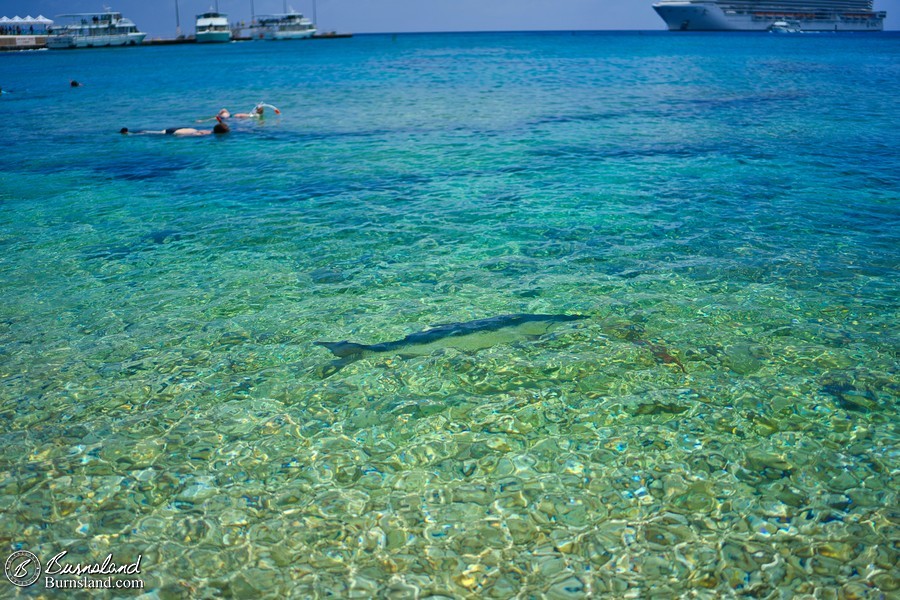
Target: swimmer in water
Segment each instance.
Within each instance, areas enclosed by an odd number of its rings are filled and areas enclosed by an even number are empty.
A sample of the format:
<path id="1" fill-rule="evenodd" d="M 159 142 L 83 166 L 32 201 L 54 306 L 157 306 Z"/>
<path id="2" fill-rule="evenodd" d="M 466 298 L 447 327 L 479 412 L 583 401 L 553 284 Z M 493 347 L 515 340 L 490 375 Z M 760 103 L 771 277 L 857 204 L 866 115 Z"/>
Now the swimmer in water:
<path id="1" fill-rule="evenodd" d="M 82 85 L 81 83 L 75 80 L 70 80 L 70 86 L 74 88 L 75 87 L 81 87 Z"/>
<path id="2" fill-rule="evenodd" d="M 264 108 L 258 105 L 258 106 L 254 108 L 252 112 L 248 113 L 236 113 L 232 115 L 234 118 L 238 118 L 242 119 L 247 118 L 264 118 Z"/>
<path id="3" fill-rule="evenodd" d="M 128 128 L 121 128 L 120 133 L 124 135 L 130 134 L 133 135 L 172 135 L 182 137 L 190 137 L 203 136 L 213 134 L 224 134 L 230 132 L 230 128 L 223 121 L 220 117 L 216 117 L 218 123 L 210 130 L 200 130 L 193 128 L 170 128 L 163 130 L 144 130 L 133 132 L 128 130 Z"/>
<path id="4" fill-rule="evenodd" d="M 258 103 L 250 113 L 238 113 L 231 115 L 235 118 L 255 118 L 264 119 L 264 110 L 266 106 L 272 109 L 276 115 L 280 115 L 281 111 L 277 108 L 269 104 L 263 103 Z"/>
<path id="5" fill-rule="evenodd" d="M 227 108 L 222 108 L 215 116 L 208 118 L 204 119 L 200 119 L 196 122 L 200 123 L 212 120 L 217 120 L 230 118 L 232 116 L 230 112 Z"/>

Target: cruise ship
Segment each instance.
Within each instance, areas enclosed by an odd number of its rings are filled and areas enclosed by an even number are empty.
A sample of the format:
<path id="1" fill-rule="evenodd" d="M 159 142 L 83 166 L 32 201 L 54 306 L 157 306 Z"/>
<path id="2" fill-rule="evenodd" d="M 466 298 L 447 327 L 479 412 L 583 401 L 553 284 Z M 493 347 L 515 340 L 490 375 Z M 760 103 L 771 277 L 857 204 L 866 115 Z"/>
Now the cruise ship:
<path id="1" fill-rule="evenodd" d="M 670 31 L 772 31 L 776 22 L 787 22 L 804 32 L 882 32 L 886 11 L 873 11 L 873 0 L 662 0 L 652 5 L 654 9 L 666 23 Z"/>

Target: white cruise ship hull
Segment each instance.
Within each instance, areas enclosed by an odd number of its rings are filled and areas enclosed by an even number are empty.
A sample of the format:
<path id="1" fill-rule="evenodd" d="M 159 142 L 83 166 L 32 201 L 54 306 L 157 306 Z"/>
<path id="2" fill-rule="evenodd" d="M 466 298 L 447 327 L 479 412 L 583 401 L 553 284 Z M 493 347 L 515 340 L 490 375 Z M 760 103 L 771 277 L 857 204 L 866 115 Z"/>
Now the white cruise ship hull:
<path id="1" fill-rule="evenodd" d="M 653 8 L 666 23 L 669 30 L 674 31 L 768 31 L 775 22 L 787 18 L 797 23 L 803 32 L 859 31 L 863 32 L 882 31 L 884 13 L 834 13 L 826 15 L 801 15 L 789 10 L 783 12 L 761 11 L 743 11 L 725 10 L 714 1 L 702 2 L 685 0 L 684 2 L 671 1 L 654 4 Z"/>
<path id="2" fill-rule="evenodd" d="M 47 47 L 51 49 L 63 49 L 92 48 L 126 46 L 140 45 L 147 34 L 141 32 L 139 33 L 121 34 L 99 35 L 80 36 L 64 34 L 47 36 Z"/>

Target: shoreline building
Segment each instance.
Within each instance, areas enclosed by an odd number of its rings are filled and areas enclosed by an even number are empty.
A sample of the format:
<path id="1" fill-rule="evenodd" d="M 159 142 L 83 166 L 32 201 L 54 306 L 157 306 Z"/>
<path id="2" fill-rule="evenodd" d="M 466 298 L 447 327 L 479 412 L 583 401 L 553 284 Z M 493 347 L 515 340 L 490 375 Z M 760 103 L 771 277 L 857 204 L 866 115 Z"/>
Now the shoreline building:
<path id="1" fill-rule="evenodd" d="M 24 17 L 16 16 L 11 18 L 6 16 L 0 17 L 0 50 L 16 50 L 37 49 L 46 47 L 47 37 L 52 32 L 53 21 L 41 15 L 37 17 L 28 16 Z"/>

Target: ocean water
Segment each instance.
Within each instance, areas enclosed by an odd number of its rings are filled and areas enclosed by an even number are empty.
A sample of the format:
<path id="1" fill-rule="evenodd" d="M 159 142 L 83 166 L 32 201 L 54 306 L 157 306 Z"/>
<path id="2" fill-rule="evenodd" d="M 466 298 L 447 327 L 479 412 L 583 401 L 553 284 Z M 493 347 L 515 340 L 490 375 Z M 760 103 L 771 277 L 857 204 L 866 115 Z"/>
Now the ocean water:
<path id="1" fill-rule="evenodd" d="M 900 304 L 900 36 L 894 35 L 545 34 L 357 36 L 346 40 L 2 54 L 0 72 L 3 151 L 0 160 L 0 552 L 28 549 L 44 560 L 66 549 L 70 562 L 141 560 L 142 592 L 117 592 L 124 597 L 657 598 L 890 598 L 900 589 L 898 308 Z M 537 339 L 491 340 L 479 351 L 453 345 L 411 358 L 388 353 L 357 360 L 327 377 L 332 356 L 314 341 L 388 342 L 447 322 L 464 322 L 515 313 L 585 315 Z M 262 100 L 282 109 L 260 121 L 232 121 L 233 132 L 222 137 L 120 136 L 118 130 L 194 126 L 223 107 L 245 112 Z M 1 582 L 0 596 L 50 594 L 41 585 L 18 589 Z"/>

